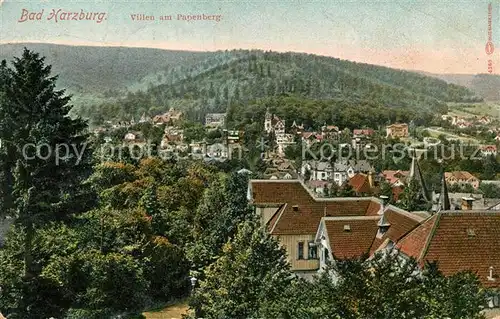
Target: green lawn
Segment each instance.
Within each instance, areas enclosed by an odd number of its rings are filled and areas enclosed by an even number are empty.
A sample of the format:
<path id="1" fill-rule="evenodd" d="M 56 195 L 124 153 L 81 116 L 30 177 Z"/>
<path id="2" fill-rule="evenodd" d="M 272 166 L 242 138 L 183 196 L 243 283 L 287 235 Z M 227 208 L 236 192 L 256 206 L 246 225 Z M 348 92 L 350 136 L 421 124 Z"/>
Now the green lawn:
<path id="1" fill-rule="evenodd" d="M 181 319 L 183 314 L 188 314 L 188 305 L 184 302 L 180 302 L 175 304 L 170 305 L 162 309 L 154 310 L 143 313 L 146 319 Z"/>

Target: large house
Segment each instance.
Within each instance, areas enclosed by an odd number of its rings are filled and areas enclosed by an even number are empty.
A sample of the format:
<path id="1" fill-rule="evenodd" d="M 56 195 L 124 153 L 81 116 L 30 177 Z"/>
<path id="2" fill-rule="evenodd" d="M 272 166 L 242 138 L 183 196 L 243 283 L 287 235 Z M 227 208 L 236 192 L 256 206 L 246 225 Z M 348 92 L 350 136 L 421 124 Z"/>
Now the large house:
<path id="1" fill-rule="evenodd" d="M 404 123 L 396 123 L 390 125 L 386 127 L 386 137 L 395 138 L 404 138 L 408 137 L 408 124 Z"/>
<path id="2" fill-rule="evenodd" d="M 343 161 L 336 162 L 332 165 L 330 162 L 312 161 L 304 161 L 301 168 L 301 175 L 304 177 L 309 170 L 309 181 L 331 181 L 340 186 L 345 183 L 357 173 L 367 173 L 374 170 L 369 162 L 365 160 L 361 160 L 357 161 L 353 160 Z"/>
<path id="3" fill-rule="evenodd" d="M 205 126 L 211 128 L 221 128 L 225 127 L 226 113 L 208 113 L 205 118 Z"/>
<path id="4" fill-rule="evenodd" d="M 348 183 L 352 188 L 355 192 L 357 196 L 375 195 L 379 192 L 379 188 L 375 180 L 373 172 L 368 172 L 368 174 L 361 173 L 357 173 L 349 179 Z"/>
<path id="5" fill-rule="evenodd" d="M 276 134 L 274 135 L 284 134 L 285 132 L 285 121 L 281 119 L 277 116 L 273 114 L 271 114 L 268 109 L 265 114 L 264 129 L 266 133 L 269 133 L 273 132 Z"/>
<path id="6" fill-rule="evenodd" d="M 380 201 L 374 198 L 331 198 L 325 199 L 315 198 L 307 189 L 304 184 L 297 180 L 250 180 L 248 198 L 255 206 L 262 223 L 272 235 L 276 237 L 287 251 L 288 257 L 292 270 L 301 276 L 307 277 L 315 273 L 319 268 L 319 259 L 314 242 L 317 229 L 321 219 L 326 216 L 358 216 L 375 215 L 381 207 Z"/>
<path id="7" fill-rule="evenodd" d="M 452 172 L 446 172 L 445 175 L 446 182 L 451 186 L 457 184 L 461 187 L 466 187 L 464 186 L 469 185 L 471 186 L 475 189 L 479 189 L 480 180 L 467 171 L 454 171 Z"/>
<path id="8" fill-rule="evenodd" d="M 373 129 L 354 129 L 353 132 L 352 139 L 351 143 L 353 148 L 361 148 L 365 146 L 369 143 L 375 132 Z"/>
<path id="9" fill-rule="evenodd" d="M 277 238 L 286 250 L 292 269 L 297 275 L 307 278 L 320 269 L 320 262 L 323 246 L 318 247 L 317 237 L 318 229 L 323 218 L 340 219 L 367 219 L 376 224 L 384 215 L 389 208 L 384 209 L 381 200 L 373 197 L 353 198 L 316 198 L 300 180 L 251 180 L 249 183 L 248 198 L 255 206 L 262 223 L 273 236 Z M 404 222 L 394 222 L 394 229 L 403 228 L 394 233 L 401 237 L 418 225 L 419 217 L 409 216 L 409 212 L 405 214 L 396 212 Z M 358 243 L 357 235 L 353 235 L 352 242 L 342 242 L 341 245 L 356 247 Z M 329 251 L 334 252 L 334 256 L 347 256 L 343 249 L 337 252 L 336 248 L 329 247 Z M 375 241 L 376 229 L 371 238 L 374 245 L 381 244 L 386 240 Z M 368 248 L 366 252 L 374 251 L 380 247 Z M 390 238 L 395 242 L 400 238 L 396 236 Z M 330 238 L 338 234 L 329 233 Z"/>
<path id="10" fill-rule="evenodd" d="M 371 214 L 363 216 L 348 216 L 322 217 L 315 236 L 315 242 L 318 248 L 318 253 L 320 261 L 320 269 L 324 268 L 328 260 L 339 260 L 358 257 L 364 255 L 372 255 L 381 250 L 391 249 L 402 238 L 420 225 L 426 219 L 425 215 L 411 213 L 390 205 L 382 208 L 375 214 Z"/>
<path id="11" fill-rule="evenodd" d="M 183 112 L 170 108 L 169 111 L 163 114 L 154 116 L 153 119 L 153 123 L 158 125 L 163 124 L 172 125 L 176 125 L 180 123 L 183 119 Z"/>

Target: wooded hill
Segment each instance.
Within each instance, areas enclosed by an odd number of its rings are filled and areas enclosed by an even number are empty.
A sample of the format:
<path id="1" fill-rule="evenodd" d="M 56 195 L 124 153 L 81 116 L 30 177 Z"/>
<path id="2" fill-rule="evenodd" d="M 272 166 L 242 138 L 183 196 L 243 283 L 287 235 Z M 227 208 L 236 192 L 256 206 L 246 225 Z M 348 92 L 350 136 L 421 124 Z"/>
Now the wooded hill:
<path id="1" fill-rule="evenodd" d="M 140 117 L 144 113 L 151 116 L 161 113 L 172 107 L 185 110 L 191 120 L 202 120 L 207 112 L 225 112 L 231 103 L 243 104 L 272 96 L 293 96 L 313 100 L 331 100 L 342 101 L 345 107 L 369 103 L 379 107 L 398 108 L 411 108 L 417 111 L 446 112 L 446 102 L 473 102 L 481 100 L 474 92 L 464 87 L 447 83 L 442 80 L 417 73 L 309 54 L 265 52 L 258 50 L 240 50 L 209 52 L 172 51 L 153 49 L 113 47 L 79 47 L 41 44 L 0 45 L 0 57 L 9 59 L 25 46 L 47 56 L 47 63 L 54 65 L 54 73 L 60 74 L 60 86 L 78 95 L 73 101 L 76 112 L 98 124 L 105 120 L 120 120 Z"/>

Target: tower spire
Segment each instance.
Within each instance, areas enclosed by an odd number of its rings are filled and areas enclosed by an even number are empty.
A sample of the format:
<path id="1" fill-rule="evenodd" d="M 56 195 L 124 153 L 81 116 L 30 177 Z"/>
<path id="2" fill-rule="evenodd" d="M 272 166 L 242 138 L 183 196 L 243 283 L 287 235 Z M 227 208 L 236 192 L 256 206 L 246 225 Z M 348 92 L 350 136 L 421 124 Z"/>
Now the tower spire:
<path id="1" fill-rule="evenodd" d="M 444 168 L 442 164 L 441 165 L 441 190 L 439 200 L 439 210 L 450 210 L 450 203 L 448 191 L 445 176 Z"/>
<path id="2" fill-rule="evenodd" d="M 431 202 L 431 199 L 429 193 L 419 166 L 418 157 L 415 149 L 412 149 L 411 153 L 412 159 L 412 163 L 411 165 L 409 178 L 410 182 L 414 180 L 415 179 L 417 183 L 420 187 L 420 192 L 423 198 L 427 203 Z"/>

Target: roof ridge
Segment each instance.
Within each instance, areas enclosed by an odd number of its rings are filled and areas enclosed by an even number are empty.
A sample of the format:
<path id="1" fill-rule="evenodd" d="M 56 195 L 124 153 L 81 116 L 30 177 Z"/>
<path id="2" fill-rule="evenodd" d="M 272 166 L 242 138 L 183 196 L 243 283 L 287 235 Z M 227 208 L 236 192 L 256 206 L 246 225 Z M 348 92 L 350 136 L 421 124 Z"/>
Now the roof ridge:
<path id="1" fill-rule="evenodd" d="M 427 252 L 430 246 L 432 239 L 434 236 L 438 227 L 441 215 L 441 213 L 437 213 L 435 216 L 436 220 L 435 219 L 434 224 L 428 236 L 427 236 L 425 244 L 418 259 L 419 260 L 423 260 L 423 259 Z M 431 218 L 429 220 L 433 218 L 431 216 Z"/>
<path id="2" fill-rule="evenodd" d="M 381 218 L 382 217 L 380 215 L 370 216 L 363 215 L 365 216 L 326 216 L 321 218 L 325 221 L 333 221 L 352 220 L 377 220 Z"/>
<path id="3" fill-rule="evenodd" d="M 395 212 L 398 213 L 399 213 L 413 219 L 414 220 L 419 222 L 419 223 L 425 220 L 427 218 L 419 216 L 410 212 L 395 206 L 391 204 L 390 204 L 385 207 L 384 212 L 390 209 Z"/>
<path id="4" fill-rule="evenodd" d="M 285 210 L 288 203 L 284 203 L 283 206 L 278 209 L 273 215 L 269 221 L 271 221 L 274 216 L 279 213 L 276 220 L 272 226 L 271 231 L 270 229 L 269 233 L 272 234 L 282 215 Z"/>

